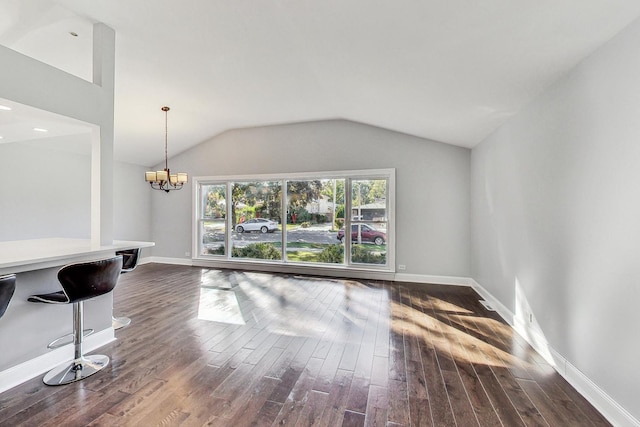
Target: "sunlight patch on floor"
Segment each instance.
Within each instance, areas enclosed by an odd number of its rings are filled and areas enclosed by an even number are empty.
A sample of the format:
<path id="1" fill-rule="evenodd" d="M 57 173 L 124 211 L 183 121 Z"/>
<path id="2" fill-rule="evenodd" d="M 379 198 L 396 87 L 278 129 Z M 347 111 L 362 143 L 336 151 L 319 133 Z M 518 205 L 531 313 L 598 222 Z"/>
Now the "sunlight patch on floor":
<path id="1" fill-rule="evenodd" d="M 426 305 L 431 307 L 427 313 L 398 302 L 392 302 L 393 319 L 391 328 L 398 334 L 416 337 L 429 348 L 437 351 L 444 356 L 449 356 L 460 362 L 509 368 L 514 367 L 527 367 L 532 363 L 527 356 L 520 357 L 513 355 L 503 349 L 504 344 L 496 337 L 486 336 L 481 339 L 466 331 L 466 324 L 485 320 L 480 317 L 474 317 L 464 322 L 460 321 L 467 316 L 464 309 L 436 298 L 430 298 Z M 450 313 L 446 313 L 445 308 L 456 310 Z M 445 320 L 449 315 L 449 321 Z"/>
<path id="2" fill-rule="evenodd" d="M 198 310 L 198 319 L 202 320 L 220 322 L 231 324 L 243 325 L 246 323 L 243 317 L 235 292 L 229 290 L 225 290 L 205 288 L 200 288 L 200 298 Z"/>

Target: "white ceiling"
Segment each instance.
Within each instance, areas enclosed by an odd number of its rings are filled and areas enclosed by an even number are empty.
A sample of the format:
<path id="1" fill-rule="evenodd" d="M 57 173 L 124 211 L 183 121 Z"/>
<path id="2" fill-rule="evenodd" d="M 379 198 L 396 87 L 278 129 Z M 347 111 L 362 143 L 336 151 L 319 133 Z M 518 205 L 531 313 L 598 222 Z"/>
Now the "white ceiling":
<path id="1" fill-rule="evenodd" d="M 150 166 L 160 162 L 164 154 L 164 105 L 169 105 L 169 155 L 180 152 L 228 129 L 333 118 L 343 118 L 465 147 L 475 146 L 542 91 L 640 15 L 639 0 L 486 0 L 473 2 L 468 0 L 233 0 L 0 0 L 0 43 L 89 80 L 91 75 L 91 23 L 102 22 L 116 30 L 116 74 L 115 159 Z"/>

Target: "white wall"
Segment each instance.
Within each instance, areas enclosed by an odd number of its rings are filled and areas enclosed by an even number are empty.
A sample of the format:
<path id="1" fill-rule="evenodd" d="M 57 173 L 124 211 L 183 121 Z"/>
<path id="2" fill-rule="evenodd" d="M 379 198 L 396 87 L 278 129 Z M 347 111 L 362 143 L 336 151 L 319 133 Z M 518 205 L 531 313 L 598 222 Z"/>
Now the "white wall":
<path id="1" fill-rule="evenodd" d="M 0 241 L 54 237 L 90 238 L 91 203 L 90 198 L 91 172 L 91 158 L 87 155 L 60 150 L 43 148 L 44 144 L 10 143 L 12 144 L 0 144 L 0 218 Z"/>
<path id="2" fill-rule="evenodd" d="M 114 239 L 119 240 L 152 241 L 151 234 L 151 191 L 144 178 L 145 167 L 121 162 L 114 162 Z M 147 256 L 151 249 L 143 249 L 143 256 Z"/>
<path id="3" fill-rule="evenodd" d="M 86 136 L 86 150 L 78 150 L 75 144 L 71 150 L 63 147 L 48 146 L 48 141 L 0 144 L 0 181 L 4 183 L 0 188 L 0 241 L 53 237 L 90 238 L 91 196 L 91 176 L 90 137 Z M 151 198 L 148 186 L 144 181 L 144 167 L 116 162 L 114 166 L 114 238 L 121 240 L 134 240 L 151 241 L 151 223 L 149 219 Z"/>
<path id="4" fill-rule="evenodd" d="M 471 166 L 472 276 L 525 323 L 530 310 L 552 348 L 634 416 L 640 420 L 640 342 L 637 329 L 640 323 L 640 160 L 640 21 L 635 23 L 590 57 L 518 115 L 472 151 Z M 521 290 L 516 303 L 516 287 Z"/>
<path id="5" fill-rule="evenodd" d="M 173 171 L 185 171 L 194 176 L 303 172 L 384 168 L 396 168 L 397 263 L 407 265 L 407 274 L 418 274 L 468 277 L 470 272 L 469 231 L 469 150 L 348 121 L 326 121 L 235 130 L 224 133 L 170 160 L 169 165 Z M 154 256 L 182 258 L 191 250 L 191 190 L 185 189 L 167 194 L 156 190 L 152 196 Z"/>

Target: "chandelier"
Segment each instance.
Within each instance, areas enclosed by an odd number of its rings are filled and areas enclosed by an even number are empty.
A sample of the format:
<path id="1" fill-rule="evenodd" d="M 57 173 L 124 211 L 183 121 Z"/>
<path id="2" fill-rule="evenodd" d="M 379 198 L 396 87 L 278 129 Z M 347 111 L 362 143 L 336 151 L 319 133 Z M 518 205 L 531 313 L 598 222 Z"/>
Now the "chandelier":
<path id="1" fill-rule="evenodd" d="M 145 180 L 150 183 L 151 187 L 156 190 L 162 190 L 168 193 L 171 190 L 177 190 L 182 189 L 183 185 L 188 181 L 188 173 L 183 173 L 171 174 L 168 165 L 168 152 L 167 145 L 168 138 L 167 123 L 169 107 L 165 106 L 160 109 L 165 112 L 165 168 L 161 171 L 147 171 L 145 174 Z"/>

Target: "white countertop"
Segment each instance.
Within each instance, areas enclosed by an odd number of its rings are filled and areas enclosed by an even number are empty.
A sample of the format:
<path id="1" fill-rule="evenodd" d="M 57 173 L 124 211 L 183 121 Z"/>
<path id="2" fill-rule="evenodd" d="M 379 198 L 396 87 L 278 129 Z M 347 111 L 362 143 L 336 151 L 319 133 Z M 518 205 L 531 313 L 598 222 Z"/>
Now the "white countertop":
<path id="1" fill-rule="evenodd" d="M 119 250 L 137 248 L 152 247 L 156 243 L 140 241 L 124 241 L 116 240 L 110 245 L 92 244 L 90 239 L 51 238 L 41 239 L 24 240 L 0 242 L 0 274 L 7 274 L 40 269 L 73 262 L 88 261 L 113 254 Z"/>

